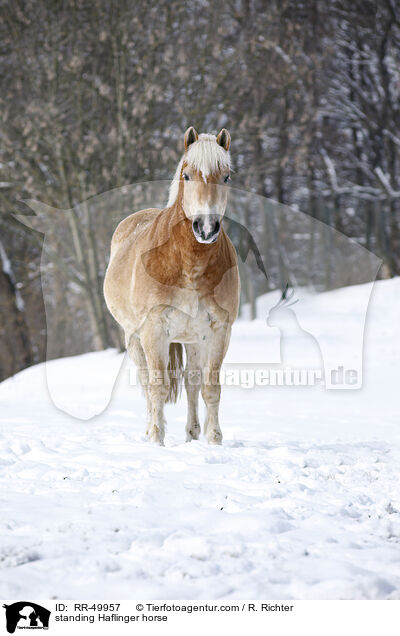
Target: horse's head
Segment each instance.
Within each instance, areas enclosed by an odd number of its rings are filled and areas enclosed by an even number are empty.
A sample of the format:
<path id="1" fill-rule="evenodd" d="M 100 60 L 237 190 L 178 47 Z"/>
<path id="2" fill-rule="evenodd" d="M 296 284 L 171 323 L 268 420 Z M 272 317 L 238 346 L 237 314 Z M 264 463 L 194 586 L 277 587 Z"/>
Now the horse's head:
<path id="1" fill-rule="evenodd" d="M 179 182 L 179 192 L 184 212 L 187 218 L 191 220 L 193 233 L 199 243 L 213 243 L 217 240 L 221 226 L 221 221 L 227 205 L 227 190 L 226 186 L 230 178 L 230 157 L 229 153 L 230 137 L 229 133 L 226 129 L 222 129 L 218 136 L 207 134 L 198 135 L 194 128 L 190 127 L 184 135 L 184 142 L 185 152 L 178 168 L 176 177 Z"/>

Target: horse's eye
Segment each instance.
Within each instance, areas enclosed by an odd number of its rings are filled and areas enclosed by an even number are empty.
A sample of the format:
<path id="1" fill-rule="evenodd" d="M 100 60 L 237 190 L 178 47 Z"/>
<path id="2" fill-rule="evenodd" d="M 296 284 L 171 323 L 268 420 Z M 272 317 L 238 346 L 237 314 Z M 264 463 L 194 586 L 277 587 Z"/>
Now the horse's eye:
<path id="1" fill-rule="evenodd" d="M 183 173 L 183 177 L 185 181 L 189 181 L 189 175 L 187 173 Z"/>
<path id="2" fill-rule="evenodd" d="M 224 182 L 226 183 L 230 181 L 231 180 L 230 175 L 228 175 L 224 178 Z"/>

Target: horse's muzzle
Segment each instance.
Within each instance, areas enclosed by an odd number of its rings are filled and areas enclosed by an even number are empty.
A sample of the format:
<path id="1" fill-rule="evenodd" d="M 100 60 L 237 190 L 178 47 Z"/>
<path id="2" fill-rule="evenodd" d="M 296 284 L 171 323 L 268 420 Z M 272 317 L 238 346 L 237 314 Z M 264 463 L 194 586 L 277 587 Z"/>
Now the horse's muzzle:
<path id="1" fill-rule="evenodd" d="M 192 222 L 192 228 L 194 236 L 199 243 L 204 243 L 209 244 L 213 243 L 217 240 L 221 227 L 220 218 L 216 215 L 197 215 Z"/>

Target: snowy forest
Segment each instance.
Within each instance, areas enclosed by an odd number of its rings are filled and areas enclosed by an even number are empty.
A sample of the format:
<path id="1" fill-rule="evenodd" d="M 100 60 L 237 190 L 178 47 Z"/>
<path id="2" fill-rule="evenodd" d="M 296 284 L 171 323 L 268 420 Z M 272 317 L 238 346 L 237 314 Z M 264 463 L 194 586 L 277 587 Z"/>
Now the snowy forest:
<path id="1" fill-rule="evenodd" d="M 50 358 L 120 346 L 120 335 L 106 311 L 102 295 L 102 284 L 115 217 L 123 218 L 135 209 L 103 209 L 94 217 L 83 203 L 95 196 L 129 184 L 171 179 L 183 149 L 183 133 L 190 124 L 200 132 L 217 132 L 225 126 L 232 136 L 233 187 L 292 207 L 348 236 L 384 260 L 378 276 L 386 279 L 400 274 L 400 4 L 395 0 L 275 0 L 177 1 L 79 0 L 71 1 L 7 0 L 1 3 L 0 40 L 1 71 L 0 220 L 0 380 L 46 358 L 46 318 L 41 275 L 43 235 L 14 217 L 34 214 L 23 200 L 36 200 L 47 204 L 50 217 L 56 209 L 73 209 L 69 224 L 74 240 L 68 246 L 75 259 L 65 256 L 62 248 L 70 236 L 54 229 L 56 250 L 46 261 L 53 305 L 58 308 L 57 343 Z M 254 303 L 255 296 L 286 281 L 281 271 L 273 272 L 267 281 L 254 286 L 250 265 L 241 264 L 242 302 Z M 275 229 L 274 250 L 292 229 L 283 219 Z M 266 246 L 267 222 L 250 227 L 256 241 Z M 309 285 L 314 279 L 313 264 L 301 272 L 300 283 Z M 83 334 L 82 315 L 89 315 L 91 328 Z M 329 276 L 318 282 L 319 288 L 330 288 Z M 251 226 L 250 209 L 240 221 Z"/>

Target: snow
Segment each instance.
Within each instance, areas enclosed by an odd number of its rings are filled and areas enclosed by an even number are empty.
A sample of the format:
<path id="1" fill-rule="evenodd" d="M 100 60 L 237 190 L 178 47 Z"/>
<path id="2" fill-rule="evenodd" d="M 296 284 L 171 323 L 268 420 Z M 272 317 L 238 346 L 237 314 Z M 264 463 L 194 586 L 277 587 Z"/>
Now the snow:
<path id="1" fill-rule="evenodd" d="M 56 408 L 49 398 L 44 364 L 30 368 L 0 384 L 0 598 L 178 599 L 400 599 L 400 491 L 398 484 L 400 460 L 400 428 L 398 407 L 400 278 L 376 283 L 371 299 L 364 342 L 364 380 L 361 390 L 327 390 L 322 386 L 223 387 L 221 405 L 222 447 L 208 446 L 204 439 L 185 445 L 186 400 L 167 407 L 168 426 L 165 449 L 149 444 L 145 438 L 145 405 L 140 389 L 129 384 L 131 364 L 126 358 L 109 405 L 99 416 L 85 420 L 73 418 L 59 408 L 75 410 L 80 418 L 107 407 L 110 379 L 117 375 L 123 356 L 111 350 L 47 363 L 55 384 L 64 385 L 64 402 Z M 307 297 L 295 306 L 301 324 L 315 325 L 306 335 L 317 333 L 321 351 L 330 349 L 324 339 L 347 350 L 353 340 L 359 340 L 360 315 L 357 300 L 365 297 L 366 285 Z M 235 326 L 226 364 L 257 362 L 260 350 L 271 343 L 272 358 L 279 356 L 279 330 L 266 326 L 265 317 L 278 298 L 274 293 L 259 300 L 259 319 L 252 323 L 240 319 Z M 288 337 L 296 354 L 311 341 L 297 332 Z"/>

